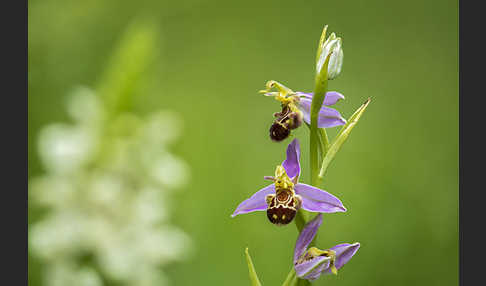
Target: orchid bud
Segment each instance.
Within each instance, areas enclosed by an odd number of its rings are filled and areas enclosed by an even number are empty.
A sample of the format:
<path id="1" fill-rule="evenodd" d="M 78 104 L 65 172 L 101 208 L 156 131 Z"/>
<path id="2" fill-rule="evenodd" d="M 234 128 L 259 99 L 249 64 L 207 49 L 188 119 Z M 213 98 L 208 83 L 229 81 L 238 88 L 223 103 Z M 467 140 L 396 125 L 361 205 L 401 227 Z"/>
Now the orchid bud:
<path id="1" fill-rule="evenodd" d="M 330 54 L 327 73 L 327 78 L 330 80 L 336 78 L 340 74 L 342 66 L 343 60 L 342 40 L 340 37 L 336 37 L 335 33 L 331 33 L 330 38 L 325 39 L 326 34 L 327 26 L 323 30 L 320 43 L 318 50 L 318 54 L 316 66 L 316 73 L 319 74 L 327 58 Z"/>

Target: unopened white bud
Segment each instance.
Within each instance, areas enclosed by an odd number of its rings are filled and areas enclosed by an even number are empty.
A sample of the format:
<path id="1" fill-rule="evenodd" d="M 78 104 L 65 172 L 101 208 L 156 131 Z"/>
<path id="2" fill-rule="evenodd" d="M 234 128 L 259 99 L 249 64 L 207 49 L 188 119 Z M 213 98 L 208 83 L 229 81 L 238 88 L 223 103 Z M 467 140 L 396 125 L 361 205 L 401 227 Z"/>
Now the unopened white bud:
<path id="1" fill-rule="evenodd" d="M 320 53 L 316 65 L 316 71 L 319 75 L 325 62 L 330 53 L 330 55 L 327 72 L 328 79 L 334 79 L 340 74 L 342 66 L 343 61 L 342 38 L 338 37 L 333 33 L 325 41 L 321 41 L 323 44 L 319 47 Z M 325 33 L 322 34 L 325 36 Z"/>

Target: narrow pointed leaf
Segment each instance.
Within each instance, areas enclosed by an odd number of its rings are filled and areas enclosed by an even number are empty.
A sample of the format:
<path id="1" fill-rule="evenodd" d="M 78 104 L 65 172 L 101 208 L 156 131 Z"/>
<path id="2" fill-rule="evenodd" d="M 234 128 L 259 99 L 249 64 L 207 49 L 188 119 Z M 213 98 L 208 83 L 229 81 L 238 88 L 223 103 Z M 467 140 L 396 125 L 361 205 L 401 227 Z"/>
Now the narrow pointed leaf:
<path id="1" fill-rule="evenodd" d="M 329 140 L 326 132 L 324 128 L 320 128 L 319 131 L 320 131 L 320 135 L 322 148 L 323 156 L 326 154 L 329 148 Z"/>
<path id="2" fill-rule="evenodd" d="M 324 42 L 325 42 L 328 25 L 325 25 L 325 27 L 323 29 L 318 46 L 316 58 L 316 62 L 318 61 L 322 52 L 322 47 Z"/>
<path id="3" fill-rule="evenodd" d="M 282 286 L 295 286 L 296 284 L 297 279 L 296 278 L 296 274 L 293 266 Z"/>
<path id="4" fill-rule="evenodd" d="M 348 121 L 342 128 L 336 137 L 336 138 L 330 147 L 328 151 L 323 160 L 319 174 L 319 178 L 322 179 L 330 163 L 333 159 L 344 143 L 347 139 L 350 133 L 359 120 L 369 104 L 372 99 L 368 98 L 363 105 L 359 108 L 357 110 L 348 120 Z"/>
<path id="5" fill-rule="evenodd" d="M 249 275 L 251 284 L 251 286 L 261 286 L 261 284 L 258 277 L 250 256 L 248 250 L 248 248 L 245 249 L 245 254 L 248 267 L 249 271 Z"/>

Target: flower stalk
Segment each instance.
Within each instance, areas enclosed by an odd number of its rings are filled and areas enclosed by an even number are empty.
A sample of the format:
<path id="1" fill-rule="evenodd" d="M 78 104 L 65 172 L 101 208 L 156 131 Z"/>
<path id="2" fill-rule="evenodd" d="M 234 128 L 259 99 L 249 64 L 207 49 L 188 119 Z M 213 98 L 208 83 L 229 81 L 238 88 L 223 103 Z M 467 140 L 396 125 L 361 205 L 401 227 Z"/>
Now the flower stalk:
<path id="1" fill-rule="evenodd" d="M 266 211 L 269 221 L 275 225 L 284 226 L 294 221 L 299 233 L 294 252 L 293 266 L 282 285 L 285 286 L 308 285 L 323 274 L 338 274 L 338 269 L 348 262 L 360 247 L 359 243 L 343 243 L 324 250 L 317 248 L 314 242 L 319 228 L 322 222 L 322 213 L 346 212 L 346 208 L 338 198 L 319 188 L 329 165 L 370 103 L 370 98 L 346 121 L 336 109 L 330 107 L 345 97 L 337 91 L 328 91 L 328 80 L 332 80 L 340 74 L 343 60 L 342 39 L 333 33 L 326 39 L 327 26 L 325 25 L 317 48 L 314 93 L 295 91 L 278 82 L 273 80 L 267 82 L 266 89 L 259 91 L 266 96 L 273 97 L 281 104 L 281 111 L 274 113 L 275 119 L 269 130 L 270 138 L 275 142 L 281 142 L 290 136 L 290 132 L 305 123 L 309 129 L 310 185 L 299 182 L 301 172 L 300 161 L 300 145 L 298 139 L 294 139 L 287 147 L 286 158 L 276 169 L 274 176 L 265 176 L 264 179 L 274 182 L 256 193 L 239 204 L 233 213 L 232 217 L 257 211 Z M 261 285 L 248 252 L 246 248 L 245 253 L 248 265 L 251 285 Z M 343 126 L 331 144 L 325 128 Z"/>
<path id="2" fill-rule="evenodd" d="M 318 150 L 320 143 L 319 144 L 318 123 L 318 116 L 326 94 L 328 82 L 327 77 L 327 68 L 331 54 L 330 53 L 324 63 L 323 67 L 320 72 L 316 77 L 316 82 L 315 86 L 314 95 L 312 99 L 311 107 L 311 111 L 310 134 L 310 154 L 311 176 L 311 184 L 315 186 L 319 185 L 319 179 L 318 175 L 319 169 L 319 155 Z M 325 134 L 326 131 L 324 129 L 323 132 Z M 320 137 L 327 137 L 327 135 Z"/>

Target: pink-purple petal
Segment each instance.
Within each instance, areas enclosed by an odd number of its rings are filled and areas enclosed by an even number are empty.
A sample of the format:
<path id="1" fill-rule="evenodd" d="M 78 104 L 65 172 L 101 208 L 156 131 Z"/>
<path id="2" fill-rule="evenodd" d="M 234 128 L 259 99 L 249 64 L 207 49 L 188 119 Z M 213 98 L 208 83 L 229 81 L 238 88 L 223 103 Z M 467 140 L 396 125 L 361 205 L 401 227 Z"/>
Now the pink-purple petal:
<path id="1" fill-rule="evenodd" d="M 344 99 L 345 98 L 341 93 L 334 91 L 330 91 L 328 92 L 327 92 L 323 102 L 323 105 L 330 106 L 335 104 L 340 100 Z M 297 93 L 299 96 L 309 98 L 307 99 L 312 99 L 313 95 L 313 93 L 311 93 L 297 92 Z"/>
<path id="2" fill-rule="evenodd" d="M 328 128 L 343 125 L 347 122 L 341 115 L 338 111 L 330 107 L 322 106 L 319 112 L 318 123 L 318 128 Z M 303 118 L 306 123 L 310 124 L 310 120 L 311 100 L 303 96 L 300 100 L 300 109 L 303 114 Z"/>
<path id="3" fill-rule="evenodd" d="M 335 265 L 337 269 L 339 269 L 351 259 L 358 250 L 360 246 L 360 243 L 354 243 L 352 244 L 347 243 L 341 244 L 335 246 L 329 249 L 336 251 L 336 258 Z M 330 269 L 328 269 L 324 272 L 329 273 L 330 273 Z"/>
<path id="4" fill-rule="evenodd" d="M 318 278 L 323 270 L 330 266 L 329 265 L 330 257 L 322 256 L 318 256 L 293 266 L 298 277 L 303 277 L 301 278 L 313 280 Z"/>
<path id="5" fill-rule="evenodd" d="M 322 263 L 314 269 L 307 275 L 301 278 L 303 278 L 311 281 L 315 280 L 320 277 L 323 271 L 330 268 L 328 268 L 330 265 L 330 257 L 320 256 L 328 259 L 322 259 L 320 263 Z"/>
<path id="6" fill-rule="evenodd" d="M 329 213 L 342 212 L 346 212 L 346 209 L 338 198 L 331 194 L 325 191 L 312 186 L 305 184 L 299 183 L 294 186 L 295 193 L 302 197 L 302 209 L 312 212 Z"/>
<path id="7" fill-rule="evenodd" d="M 317 216 L 305 225 L 300 234 L 296 243 L 294 251 L 294 264 L 296 263 L 299 258 L 306 250 L 309 244 L 311 243 L 315 236 L 319 228 L 322 223 L 322 215 L 320 212 Z"/>
<path id="8" fill-rule="evenodd" d="M 289 177 L 292 178 L 300 175 L 300 145 L 298 139 L 294 139 L 288 146 L 286 152 L 287 156 L 285 160 L 282 164 L 282 165 L 286 172 Z"/>
<path id="9" fill-rule="evenodd" d="M 235 217 L 236 215 L 243 214 L 256 211 L 263 211 L 267 209 L 266 196 L 269 194 L 275 193 L 275 186 L 276 185 L 272 184 L 260 190 L 250 197 L 238 205 L 238 206 L 234 212 L 230 217 Z"/>
<path id="10" fill-rule="evenodd" d="M 339 100 L 344 100 L 345 96 L 340 93 L 335 91 L 330 91 L 328 92 L 327 92 L 323 102 L 324 105 L 329 106 L 336 104 Z"/>

